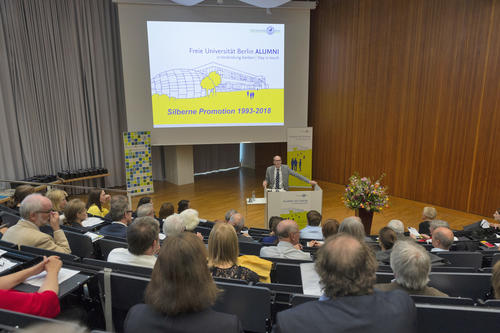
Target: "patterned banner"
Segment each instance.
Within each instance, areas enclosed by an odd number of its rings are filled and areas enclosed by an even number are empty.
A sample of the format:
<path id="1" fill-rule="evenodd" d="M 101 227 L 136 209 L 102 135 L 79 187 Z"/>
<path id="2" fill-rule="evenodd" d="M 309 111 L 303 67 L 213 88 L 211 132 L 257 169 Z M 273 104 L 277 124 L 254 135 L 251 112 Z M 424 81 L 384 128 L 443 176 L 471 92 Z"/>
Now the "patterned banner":
<path id="1" fill-rule="evenodd" d="M 139 132 L 124 132 L 123 135 L 125 159 L 125 163 L 127 187 L 131 194 L 141 194 L 154 193 L 153 184 L 151 150 L 151 136 L 150 131 L 141 131 Z"/>
<path id="2" fill-rule="evenodd" d="M 311 126 L 306 128 L 288 128 L 287 133 L 287 164 L 290 168 L 309 179 L 312 179 L 312 140 L 313 130 Z M 310 185 L 294 177 L 289 177 L 289 186 L 294 187 L 303 187 L 310 188 Z"/>

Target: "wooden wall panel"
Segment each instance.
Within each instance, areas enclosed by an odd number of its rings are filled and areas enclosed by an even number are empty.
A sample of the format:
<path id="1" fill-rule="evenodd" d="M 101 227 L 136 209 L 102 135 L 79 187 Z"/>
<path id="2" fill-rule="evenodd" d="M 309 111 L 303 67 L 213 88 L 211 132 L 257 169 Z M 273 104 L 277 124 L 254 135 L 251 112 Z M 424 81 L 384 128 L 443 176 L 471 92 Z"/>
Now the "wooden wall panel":
<path id="1" fill-rule="evenodd" d="M 494 110 L 499 110 L 498 64 L 500 40 L 492 38 L 492 31 L 500 31 L 493 15 L 496 0 L 474 0 L 450 1 L 442 0 L 322 0 L 311 16 L 311 37 L 309 115 L 309 125 L 314 127 L 313 178 L 344 184 L 354 171 L 374 177 L 385 171 L 391 194 L 402 197 L 481 214 L 490 214 L 471 202 L 477 195 L 471 191 L 474 180 L 495 175 L 479 147 L 486 139 L 492 145 L 491 134 L 480 140 L 481 132 L 499 130 Z M 490 111 L 481 113 L 481 105 L 487 106 Z M 480 120 L 487 114 L 491 114 L 489 120 Z M 476 177 L 478 166 L 482 171 Z M 499 199 L 498 188 L 495 197 Z"/>

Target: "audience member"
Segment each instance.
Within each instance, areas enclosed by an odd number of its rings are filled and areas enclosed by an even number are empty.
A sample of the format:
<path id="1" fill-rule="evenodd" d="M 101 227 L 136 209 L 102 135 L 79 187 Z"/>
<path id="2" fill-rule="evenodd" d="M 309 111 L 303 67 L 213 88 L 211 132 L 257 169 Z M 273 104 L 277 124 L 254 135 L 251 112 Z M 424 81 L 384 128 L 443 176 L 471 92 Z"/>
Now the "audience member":
<path id="1" fill-rule="evenodd" d="M 110 200 L 110 195 L 106 194 L 104 190 L 98 189 L 94 189 L 89 192 L 86 208 L 87 206 L 87 213 L 95 216 L 104 217 L 109 213 L 108 209 L 104 207 Z"/>
<path id="2" fill-rule="evenodd" d="M 68 195 L 65 191 L 57 189 L 52 189 L 54 190 L 51 190 L 46 193 L 46 197 L 50 199 L 52 203 L 53 210 L 57 211 L 59 214 L 63 214 L 65 207 L 67 203 L 67 199 Z"/>
<path id="3" fill-rule="evenodd" d="M 147 216 L 136 218 L 127 229 L 127 237 L 128 249 L 122 248 L 116 248 L 111 251 L 108 256 L 107 261 L 116 263 L 147 267 L 153 268 L 156 262 L 156 258 L 155 254 L 158 254 L 160 248 L 159 237 L 159 227 L 157 222 L 153 217 Z"/>
<path id="4" fill-rule="evenodd" d="M 495 223 L 490 223 L 490 227 L 494 227 L 495 228 L 500 229 L 500 208 L 496 210 L 495 211 L 493 215 L 493 216 Z"/>
<path id="5" fill-rule="evenodd" d="M 71 199 L 67 204 L 64 210 L 64 225 L 65 225 L 77 228 L 84 228 L 82 222 L 87 219 L 88 216 L 85 204 L 82 200 L 78 199 Z"/>
<path id="6" fill-rule="evenodd" d="M 410 240 L 397 241 L 394 245 L 390 259 L 390 264 L 395 276 L 395 281 L 384 284 L 376 284 L 375 288 L 383 291 L 402 290 L 412 295 L 422 295 L 447 297 L 448 295 L 434 288 L 427 285 L 429 281 L 429 275 L 431 268 L 431 262 L 428 252 L 420 245 Z"/>
<path id="7" fill-rule="evenodd" d="M 59 287 L 58 276 L 62 263 L 57 256 L 52 256 L 48 258 L 44 256 L 41 262 L 33 266 L 17 272 L 0 277 L 0 308 L 4 309 L 43 317 L 54 318 L 60 313 L 60 305 L 58 297 Z M 11 289 L 22 283 L 28 278 L 44 271 L 46 271 L 46 277 L 37 292 L 32 293 L 15 291 Z"/>
<path id="8" fill-rule="evenodd" d="M 323 246 L 319 248 L 315 268 L 318 273 L 324 294 L 319 301 L 311 301 L 277 314 L 275 332 L 313 332 L 317 333 L 326 332 L 361 332 L 365 333 L 394 332 L 416 332 L 416 312 L 415 307 L 409 295 L 401 291 L 382 292 L 374 289 L 376 278 L 377 263 L 373 254 L 364 241 L 346 234 L 339 234 L 328 238 Z"/>
<path id="9" fill-rule="evenodd" d="M 183 200 L 185 199 L 178 201 L 178 212 L 179 214 L 183 211 L 189 208 L 190 208 L 190 204 L 189 200 Z"/>
<path id="10" fill-rule="evenodd" d="M 321 221 L 322 217 L 320 213 L 315 210 L 310 210 L 306 216 L 308 225 L 300 231 L 301 238 L 305 239 L 322 240 L 323 236 L 321 226 Z"/>
<path id="11" fill-rule="evenodd" d="M 175 213 L 175 210 L 173 204 L 169 202 L 166 202 L 161 205 L 159 213 L 159 219 L 163 221 L 165 219 L 169 216 Z"/>
<path id="12" fill-rule="evenodd" d="M 153 218 L 155 217 L 155 213 L 154 208 L 152 203 L 145 203 L 147 204 L 143 204 L 137 208 L 136 215 L 136 217 L 140 217 L 149 216 Z"/>
<path id="13" fill-rule="evenodd" d="M 59 216 L 57 212 L 52 211 L 52 203 L 48 198 L 38 194 L 30 194 L 22 201 L 19 209 L 21 218 L 16 224 L 8 229 L 1 239 L 15 244 L 30 246 L 58 252 L 72 253 L 64 232 L 60 229 Z M 53 237 L 40 231 L 40 227 L 49 224 L 53 230 Z"/>
<path id="14" fill-rule="evenodd" d="M 14 194 L 11 200 L 7 205 L 10 208 L 19 211 L 19 207 L 22 201 L 29 195 L 35 193 L 35 189 L 33 186 L 29 185 L 20 185 L 16 187 Z"/>
<path id="15" fill-rule="evenodd" d="M 375 253 L 377 261 L 383 264 L 389 264 L 390 262 L 391 252 L 394 245 L 398 237 L 396 233 L 392 228 L 388 227 L 383 227 L 379 232 L 379 239 L 378 241 L 382 251 L 378 251 Z"/>
<path id="16" fill-rule="evenodd" d="M 113 222 L 103 227 L 98 231 L 103 235 L 112 236 L 122 238 L 126 238 L 127 232 L 127 227 L 132 221 L 132 211 L 130 209 L 127 197 L 119 195 L 115 196 L 111 199 L 110 210 L 110 216 Z"/>
<path id="17" fill-rule="evenodd" d="M 234 213 L 230 218 L 228 224 L 229 224 L 233 226 L 236 232 L 238 239 L 239 242 L 250 242 L 252 243 L 257 242 L 247 233 L 243 233 L 242 231 L 244 227 L 244 220 L 243 216 L 239 213 Z"/>
<path id="18" fill-rule="evenodd" d="M 238 239 L 235 230 L 231 225 L 224 223 L 217 223 L 212 229 L 209 236 L 208 245 L 208 262 L 212 276 L 233 279 L 246 280 L 246 281 L 255 283 L 259 282 L 259 276 L 254 272 L 248 268 L 237 265 L 237 260 L 239 253 Z"/>
<path id="19" fill-rule="evenodd" d="M 344 219 L 340 225 L 339 228 L 338 232 L 341 233 L 345 233 L 350 235 L 354 237 L 360 241 L 365 241 L 366 239 L 365 234 L 365 230 L 360 218 L 356 216 L 352 216 Z"/>
<path id="20" fill-rule="evenodd" d="M 136 210 L 133 214 L 134 219 L 136 216 L 137 218 L 137 211 L 139 208 L 141 206 L 145 204 L 149 204 L 149 203 L 153 204 L 152 198 L 148 196 L 147 196 L 139 199 Z"/>
<path id="21" fill-rule="evenodd" d="M 179 214 L 179 215 L 182 220 L 183 220 L 185 227 L 186 231 L 194 231 L 197 226 L 198 226 L 199 222 L 199 216 L 198 211 L 197 211 L 193 209 L 189 208 L 184 210 Z"/>
<path id="22" fill-rule="evenodd" d="M 208 256 L 204 243 L 191 233 L 182 233 L 167 238 L 162 247 L 145 293 L 145 304 L 137 304 L 130 309 L 124 324 L 124 332 L 202 332 L 210 333 L 229 332 L 242 332 L 241 324 L 235 315 L 214 312 L 211 308 L 217 297 L 218 290 L 209 272 L 206 259 Z"/>
<path id="23" fill-rule="evenodd" d="M 454 237 L 453 233 L 449 228 L 445 227 L 439 227 L 432 231 L 432 243 L 433 247 L 430 252 L 435 252 L 448 251 L 453 243 L 454 239 Z"/>
<path id="24" fill-rule="evenodd" d="M 276 229 L 278 224 L 283 220 L 283 218 L 278 216 L 272 216 L 269 220 L 269 228 L 271 231 L 270 235 L 262 238 L 260 243 L 267 244 L 276 244 L 278 241 L 277 233 Z"/>
<path id="25" fill-rule="evenodd" d="M 228 223 L 232 215 L 237 214 L 235 213 L 239 213 L 234 209 L 231 209 L 227 211 L 224 218 L 225 222 Z"/>
<path id="26" fill-rule="evenodd" d="M 388 227 L 392 229 L 396 234 L 397 238 L 401 239 L 404 237 L 404 233 L 405 231 L 403 222 L 399 220 L 395 219 L 394 220 L 390 220 L 387 226 Z"/>
<path id="27" fill-rule="evenodd" d="M 339 226 L 339 222 L 335 219 L 327 219 L 323 225 L 322 229 L 322 233 L 325 240 L 329 237 L 334 235 L 338 233 Z"/>
<path id="28" fill-rule="evenodd" d="M 419 230 L 418 230 L 420 234 L 424 234 L 430 236 L 432 233 L 429 228 L 430 228 L 430 222 L 434 220 L 437 216 L 437 212 L 435 208 L 433 207 L 424 207 L 422 215 L 422 222 L 420 222 L 419 226 Z"/>
<path id="29" fill-rule="evenodd" d="M 163 228 L 163 232 L 167 237 L 172 236 L 178 235 L 186 230 L 185 226 L 184 221 L 179 215 L 174 213 L 166 218 L 164 221 Z"/>
<path id="30" fill-rule="evenodd" d="M 498 261 L 494 266 L 492 270 L 492 279 L 491 277 L 493 292 L 494 290 L 494 295 L 496 299 L 500 299 L 500 261 Z"/>
<path id="31" fill-rule="evenodd" d="M 260 254 L 261 257 L 294 259 L 303 260 L 311 260 L 310 254 L 302 251 L 302 247 L 299 242 L 300 240 L 300 232 L 297 223 L 292 220 L 282 220 L 277 227 L 277 234 L 279 241 L 277 246 L 271 246 L 261 247 Z"/>

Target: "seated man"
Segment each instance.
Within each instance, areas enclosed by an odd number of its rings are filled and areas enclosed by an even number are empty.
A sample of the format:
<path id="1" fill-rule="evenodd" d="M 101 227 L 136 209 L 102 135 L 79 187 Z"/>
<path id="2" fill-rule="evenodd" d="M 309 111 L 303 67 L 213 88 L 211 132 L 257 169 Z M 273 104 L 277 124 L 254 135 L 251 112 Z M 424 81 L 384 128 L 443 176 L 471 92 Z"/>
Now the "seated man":
<path id="1" fill-rule="evenodd" d="M 432 243 L 433 247 L 430 252 L 436 252 L 449 251 L 450 248 L 453 243 L 454 239 L 454 237 L 453 233 L 449 228 L 443 227 L 439 227 L 432 231 Z"/>
<path id="2" fill-rule="evenodd" d="M 390 258 L 390 264 L 395 276 L 395 281 L 384 284 L 376 284 L 375 288 L 383 291 L 402 290 L 412 295 L 422 295 L 447 297 L 448 295 L 432 287 L 427 286 L 429 279 L 429 275 L 431 268 L 431 262 L 429 254 L 423 247 L 410 240 L 397 241 L 392 250 Z"/>
<path id="3" fill-rule="evenodd" d="M 323 236 L 321 226 L 320 227 L 322 217 L 320 213 L 315 210 L 310 210 L 306 216 L 308 225 L 300 231 L 300 238 L 304 239 L 323 240 Z"/>
<path id="4" fill-rule="evenodd" d="M 110 207 L 110 216 L 113 221 L 112 223 L 103 227 L 99 231 L 99 233 L 106 236 L 106 235 L 125 239 L 127 236 L 127 227 L 132 221 L 132 211 L 129 207 L 128 198 L 120 195 L 112 197 Z"/>
<path id="5" fill-rule="evenodd" d="M 1 239 L 15 244 L 28 246 L 65 253 L 72 253 L 64 232 L 60 229 L 59 216 L 57 212 L 52 211 L 52 204 L 50 199 L 39 194 L 30 194 L 21 203 L 19 210 L 22 218 L 13 226 L 8 229 Z M 47 225 L 49 223 L 53 230 L 53 237 L 40 231 L 40 227 Z"/>
<path id="6" fill-rule="evenodd" d="M 244 220 L 243 216 L 239 213 L 234 213 L 230 218 L 228 223 L 233 226 L 235 230 L 238 237 L 238 241 L 241 242 L 247 242 L 256 243 L 256 242 L 251 236 L 246 233 L 243 233 L 242 231 L 244 227 Z"/>
<path id="7" fill-rule="evenodd" d="M 409 295 L 401 291 L 382 292 L 374 289 L 376 277 L 377 262 L 371 250 L 364 242 L 345 234 L 338 234 L 328 238 L 323 246 L 319 248 L 315 267 L 320 279 L 324 294 L 319 301 L 311 301 L 277 314 L 276 326 L 274 332 L 343 332 L 384 333 L 416 332 L 416 309 Z"/>
<path id="8" fill-rule="evenodd" d="M 127 229 L 127 235 L 128 249 L 120 248 L 116 248 L 111 251 L 108 256 L 107 261 L 117 263 L 153 268 L 156 262 L 156 255 L 159 251 L 160 247 L 159 238 L 159 227 L 157 221 L 153 218 L 148 216 L 136 218 Z"/>
<path id="9" fill-rule="evenodd" d="M 273 245 L 277 243 L 278 242 L 277 231 L 277 227 L 279 223 L 283 220 L 283 218 L 278 216 L 272 216 L 269 220 L 269 228 L 271 231 L 270 235 L 262 238 L 261 243 L 265 244 L 269 244 Z"/>
<path id="10" fill-rule="evenodd" d="M 184 221 L 179 215 L 179 214 L 174 213 L 166 218 L 164 221 L 163 228 L 163 232 L 167 237 L 177 235 L 185 231 L 185 226 Z"/>
<path id="11" fill-rule="evenodd" d="M 301 260 L 311 260 L 311 254 L 301 251 L 300 238 L 300 232 L 297 223 L 292 220 L 283 220 L 278 224 L 277 231 L 279 242 L 276 246 L 261 247 L 260 254 L 261 257 L 294 259 Z"/>

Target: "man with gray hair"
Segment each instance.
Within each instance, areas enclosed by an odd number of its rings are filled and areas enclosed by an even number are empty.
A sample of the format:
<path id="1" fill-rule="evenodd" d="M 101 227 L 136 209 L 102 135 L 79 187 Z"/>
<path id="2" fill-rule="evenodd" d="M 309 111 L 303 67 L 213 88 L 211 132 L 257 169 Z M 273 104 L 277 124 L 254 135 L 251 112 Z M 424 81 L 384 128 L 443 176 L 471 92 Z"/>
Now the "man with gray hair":
<path id="1" fill-rule="evenodd" d="M 127 228 L 127 237 L 128 249 L 122 248 L 113 249 L 109 254 L 107 260 L 109 262 L 139 266 L 153 268 L 156 262 L 156 258 L 155 254 L 158 254 L 160 248 L 159 237 L 159 226 L 156 220 L 149 216 L 137 217 Z"/>
<path id="2" fill-rule="evenodd" d="M 139 217 L 149 216 L 154 218 L 155 214 L 154 207 L 152 203 L 147 203 L 138 207 L 136 213 L 138 218 Z"/>
<path id="3" fill-rule="evenodd" d="M 241 242 L 245 242 L 256 243 L 256 241 L 247 233 L 242 232 L 244 227 L 244 217 L 239 213 L 234 213 L 230 218 L 228 222 L 229 224 L 233 226 L 235 230 L 238 237 L 238 241 Z"/>
<path id="4" fill-rule="evenodd" d="M 454 237 L 453 233 L 449 228 L 445 227 L 437 227 L 434 231 L 433 229 L 432 238 L 432 243 L 433 247 L 430 252 L 436 252 L 449 251 L 450 248 L 453 243 L 454 239 Z"/>
<path id="5" fill-rule="evenodd" d="M 323 246 L 318 249 L 315 265 L 323 291 L 323 296 L 317 301 L 310 301 L 288 310 L 277 313 L 275 332 L 306 332 L 325 333 L 329 332 L 398 333 L 402 332 L 409 333 L 416 332 L 416 309 L 409 295 L 399 290 L 388 292 L 382 292 L 374 289 L 376 277 L 377 262 L 372 251 L 364 242 L 345 234 L 338 234 L 327 238 Z"/>
<path id="6" fill-rule="evenodd" d="M 179 215 L 174 213 L 166 218 L 164 221 L 163 228 L 163 232 L 167 237 L 177 235 L 185 231 L 185 225 L 183 220 Z"/>
<path id="7" fill-rule="evenodd" d="M 277 227 L 277 235 L 280 242 L 275 246 L 270 246 L 262 247 L 260 251 L 260 257 L 281 258 L 304 260 L 311 260 L 311 257 L 309 253 L 303 252 L 300 243 L 300 231 L 296 222 L 292 220 L 282 220 Z"/>
<path id="8" fill-rule="evenodd" d="M 388 227 L 392 229 L 396 234 L 399 239 L 400 239 L 405 236 L 404 235 L 405 230 L 404 229 L 404 225 L 402 221 L 396 219 L 390 220 L 387 226 Z"/>
<path id="9" fill-rule="evenodd" d="M 238 214 L 237 210 L 233 209 L 231 209 L 227 211 L 224 218 L 225 222 L 228 223 L 232 215 L 236 214 L 237 212 Z"/>
<path id="10" fill-rule="evenodd" d="M 50 199 L 39 194 L 30 194 L 21 203 L 19 211 L 21 218 L 16 224 L 8 229 L 3 236 L 2 240 L 16 244 L 28 246 L 65 253 L 72 253 L 64 232 L 60 229 L 59 216 L 58 212 L 52 210 L 52 204 Z M 39 228 L 49 223 L 53 230 L 53 237 L 40 231 Z"/>
<path id="11" fill-rule="evenodd" d="M 345 218 L 340 225 L 339 228 L 338 232 L 341 233 L 345 233 L 350 235 L 356 238 L 360 241 L 364 241 L 368 240 L 371 241 L 371 239 L 366 237 L 365 234 L 365 230 L 360 218 L 356 216 L 351 216 L 346 218 Z"/>
<path id="12" fill-rule="evenodd" d="M 98 231 L 103 235 L 107 235 L 115 237 L 123 238 L 127 238 L 127 229 L 128 225 L 132 222 L 132 215 L 133 211 L 130 209 L 127 197 L 120 195 L 112 197 L 110 205 L 110 216 L 113 222 L 103 227 Z"/>
<path id="13" fill-rule="evenodd" d="M 429 281 L 428 275 L 431 269 L 431 260 L 428 252 L 421 246 L 410 240 L 397 241 L 393 248 L 390 259 L 390 264 L 395 276 L 395 281 L 385 284 L 376 284 L 375 288 L 383 291 L 402 290 L 412 295 L 422 295 L 448 297 L 448 295 L 434 288 L 427 285 Z"/>

